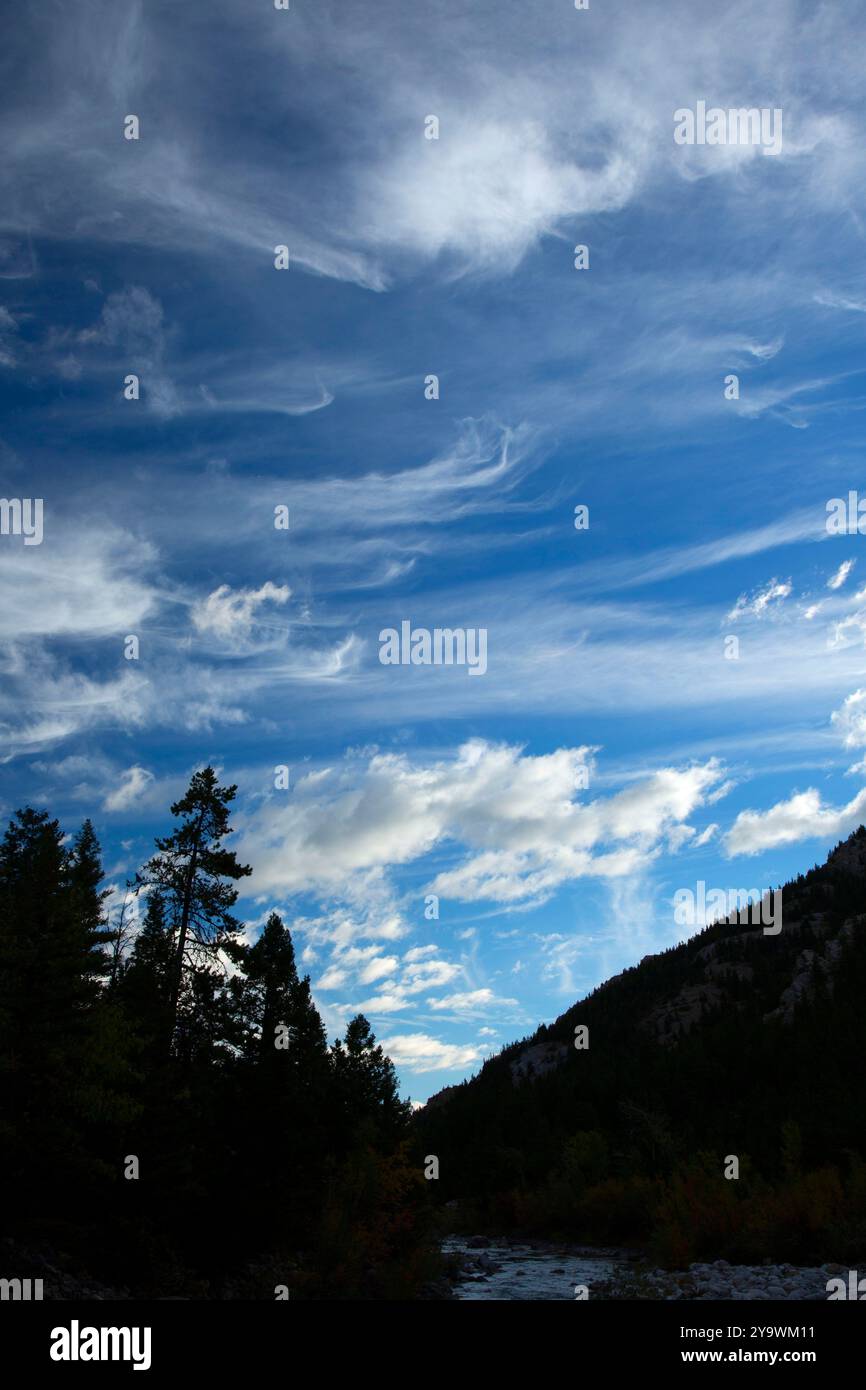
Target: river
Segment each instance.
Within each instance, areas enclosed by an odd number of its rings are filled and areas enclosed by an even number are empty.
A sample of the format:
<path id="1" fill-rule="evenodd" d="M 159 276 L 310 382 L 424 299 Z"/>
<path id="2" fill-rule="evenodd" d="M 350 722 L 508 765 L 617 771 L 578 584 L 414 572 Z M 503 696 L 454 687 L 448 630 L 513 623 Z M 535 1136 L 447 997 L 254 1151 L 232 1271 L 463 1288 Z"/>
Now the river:
<path id="1" fill-rule="evenodd" d="M 577 1287 L 585 1286 L 591 1295 L 593 1284 L 608 1278 L 624 1262 L 605 1252 L 589 1256 L 585 1250 L 549 1242 L 523 1243 L 492 1238 L 489 1244 L 480 1249 L 465 1238 L 450 1237 L 443 1242 L 443 1254 L 459 1257 L 464 1272 L 453 1290 L 459 1300 L 530 1301 L 575 1300 Z"/>

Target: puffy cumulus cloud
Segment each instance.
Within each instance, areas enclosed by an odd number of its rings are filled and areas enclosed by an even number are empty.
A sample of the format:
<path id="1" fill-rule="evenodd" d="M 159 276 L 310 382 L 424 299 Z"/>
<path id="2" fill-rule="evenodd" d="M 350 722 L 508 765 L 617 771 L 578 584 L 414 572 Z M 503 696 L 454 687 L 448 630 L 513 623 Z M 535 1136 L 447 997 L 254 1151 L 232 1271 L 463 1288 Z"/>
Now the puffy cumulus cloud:
<path id="1" fill-rule="evenodd" d="M 432 944 L 426 946 L 413 948 L 403 954 L 405 962 L 414 962 L 436 954 L 438 950 L 437 946 Z"/>
<path id="2" fill-rule="evenodd" d="M 362 1000 L 359 1004 L 355 1004 L 342 1006 L 342 1012 L 346 1014 L 353 1014 L 358 1011 L 372 1016 L 397 1012 L 406 1008 L 408 1001 L 404 993 L 394 990 L 389 990 Z"/>
<path id="3" fill-rule="evenodd" d="M 340 767 L 311 772 L 296 781 L 292 802 L 271 798 L 241 827 L 239 853 L 257 866 L 253 888 L 264 894 L 325 891 L 348 900 L 317 919 L 296 919 L 294 927 L 315 952 L 327 948 L 331 957 L 315 988 L 338 994 L 332 1012 L 340 1018 L 360 1011 L 370 1016 L 413 1015 L 421 1003 L 439 1017 L 523 1019 L 518 1002 L 469 977 L 465 960 L 449 960 L 437 944 L 413 945 L 401 955 L 381 951 L 381 940 L 397 940 L 409 931 L 388 882 L 388 869 L 419 859 L 439 846 L 468 848 L 470 856 L 454 870 L 440 872 L 433 884 L 454 896 L 533 906 L 569 878 L 591 873 L 619 882 L 659 849 L 676 830 L 706 798 L 723 774 L 715 762 L 680 769 L 664 768 L 607 797 L 579 802 L 594 750 L 583 746 L 532 757 L 517 747 L 471 739 L 451 758 L 418 765 L 407 756 L 364 750 Z M 582 942 L 577 938 L 549 943 L 544 975 L 573 990 Z M 432 1070 L 459 1065 L 447 1044 L 436 1044 L 419 1069 L 408 1054 L 398 1060 L 410 1070 Z M 364 988 L 381 981 L 373 993 Z"/>
<path id="4" fill-rule="evenodd" d="M 332 990 L 341 988 L 346 982 L 349 977 L 348 972 L 337 965 L 332 965 L 325 972 L 315 983 L 315 989 Z"/>
<path id="5" fill-rule="evenodd" d="M 831 723 L 841 738 L 845 749 L 866 748 L 866 690 L 858 689 L 846 698 L 842 706 L 831 715 Z M 866 756 L 848 769 L 848 775 L 866 773 Z"/>
<path id="6" fill-rule="evenodd" d="M 398 958 L 394 956 L 382 957 L 373 957 L 361 970 L 359 977 L 361 983 L 369 984 L 381 978 L 392 974 L 397 970 L 399 963 Z"/>
<path id="7" fill-rule="evenodd" d="M 411 863 L 446 841 L 470 850 L 465 861 L 436 875 L 430 890 L 463 900 L 522 901 L 543 898 L 565 881 L 588 875 L 612 877 L 628 874 L 701 804 L 722 775 L 715 760 L 681 769 L 665 768 L 609 797 L 577 801 L 593 751 L 589 747 L 566 748 L 531 757 L 520 748 L 476 739 L 465 743 L 451 759 L 415 766 L 406 755 L 374 753 L 365 764 L 324 769 L 297 779 L 291 800 L 271 798 L 242 826 L 240 851 L 256 866 L 253 887 L 261 893 L 340 888 L 360 873 Z"/>
<path id="8" fill-rule="evenodd" d="M 842 739 L 845 748 L 850 749 L 866 746 L 866 689 L 860 688 L 847 697 L 840 708 L 831 714 L 831 724 Z"/>
<path id="9" fill-rule="evenodd" d="M 120 783 L 114 790 L 107 794 L 103 802 L 103 810 L 110 812 L 126 811 L 135 804 L 155 781 L 154 774 L 135 764 L 122 773 Z"/>
<path id="10" fill-rule="evenodd" d="M 614 879 L 636 873 L 665 838 L 673 851 L 689 836 L 680 834 L 683 821 L 706 799 L 706 794 L 721 775 L 717 763 L 713 760 L 681 771 L 666 768 L 608 798 L 581 803 L 554 801 L 547 813 L 509 828 L 510 833 L 498 835 L 503 848 L 484 850 L 452 870 L 443 871 L 433 881 L 432 890 L 445 897 L 511 903 L 531 898 L 540 903 L 565 881 L 587 876 Z M 597 847 L 613 841 L 624 842 L 599 853 Z"/>
<path id="11" fill-rule="evenodd" d="M 402 990 L 409 995 L 422 993 L 428 989 L 447 985 L 462 973 L 462 966 L 438 958 L 425 958 L 422 962 L 415 961 L 407 965 L 401 983 Z"/>
<path id="12" fill-rule="evenodd" d="M 453 1013 L 471 1015 L 483 1013 L 492 1007 L 518 1007 L 517 999 L 499 997 L 489 988 L 484 987 L 469 992 L 460 992 L 437 998 L 431 998 L 426 1001 L 434 1010 L 442 1011 L 446 1010 Z"/>
<path id="13" fill-rule="evenodd" d="M 764 616 L 774 603 L 777 606 L 791 594 L 792 586 L 790 582 L 779 582 L 774 578 L 765 586 L 755 591 L 751 596 L 744 594 L 740 595 L 735 605 L 726 616 L 726 621 L 733 622 L 746 616 L 760 618 Z"/>
<path id="14" fill-rule="evenodd" d="M 262 605 L 270 603 L 284 605 L 292 594 L 288 585 L 277 585 L 269 581 L 257 589 L 244 589 L 233 591 L 228 584 L 221 585 L 204 599 L 193 604 L 191 615 L 193 624 L 198 632 L 212 634 L 221 640 L 232 645 L 246 645 L 253 636 L 256 613 Z"/>
<path id="15" fill-rule="evenodd" d="M 397 940 L 410 930 L 392 906 L 391 895 L 378 874 L 369 874 L 347 886 L 347 894 L 357 902 L 357 911 L 342 906 L 319 918 L 294 917 L 293 934 L 307 939 L 303 960 L 316 960 L 323 950 L 330 951 L 330 961 L 314 984 L 316 990 L 338 992 L 341 1000 L 330 1006 L 338 1018 L 362 1012 L 373 1017 L 417 1007 L 421 996 L 450 985 L 464 976 L 464 965 L 444 958 L 437 943 L 412 947 L 401 954 L 382 952 L 382 939 Z M 365 993 L 371 985 L 379 990 L 372 994 Z M 371 937 L 369 944 L 358 944 Z"/>
<path id="16" fill-rule="evenodd" d="M 514 903 L 532 899 L 531 907 L 541 905 L 557 887 L 569 880 L 591 875 L 619 875 L 634 872 L 644 860 L 644 852 L 636 846 L 617 853 L 594 855 L 589 851 L 551 844 L 545 848 L 536 847 L 528 851 L 490 851 L 473 857 L 455 869 L 441 873 L 433 880 L 432 889 L 441 895 L 468 901 L 489 901 L 499 903 Z"/>
<path id="17" fill-rule="evenodd" d="M 475 1044 L 461 1044 L 447 1043 L 424 1033 L 394 1034 L 381 1040 L 382 1048 L 395 1064 L 417 1074 L 470 1066 L 483 1056 L 483 1050 Z"/>
<path id="18" fill-rule="evenodd" d="M 866 789 L 862 790 L 844 806 L 838 808 L 825 805 L 818 790 L 811 788 L 776 804 L 764 813 L 748 810 L 740 813 L 723 840 L 724 851 L 728 857 L 753 854 L 782 845 L 794 843 L 812 838 L 845 837 L 862 821 L 866 805 Z"/>

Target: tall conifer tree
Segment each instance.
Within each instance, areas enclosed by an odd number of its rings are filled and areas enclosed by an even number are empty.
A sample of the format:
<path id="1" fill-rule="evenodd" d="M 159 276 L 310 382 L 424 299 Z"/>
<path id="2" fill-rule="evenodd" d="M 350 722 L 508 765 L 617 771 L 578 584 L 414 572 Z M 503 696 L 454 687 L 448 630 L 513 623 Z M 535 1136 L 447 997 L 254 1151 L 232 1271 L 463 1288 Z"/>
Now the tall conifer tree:
<path id="1" fill-rule="evenodd" d="M 185 796 L 171 806 L 171 813 L 181 821 L 170 835 L 156 840 L 157 853 L 141 872 L 140 879 L 164 896 L 177 932 L 169 999 L 170 1018 L 176 1022 L 185 971 L 215 959 L 219 950 L 239 954 L 237 935 L 242 924 L 230 914 L 239 894 L 233 883 L 252 872 L 251 867 L 239 864 L 235 853 L 225 848 L 222 841 L 231 833 L 228 808 L 236 794 L 236 786 L 220 787 L 213 767 L 194 773 Z"/>

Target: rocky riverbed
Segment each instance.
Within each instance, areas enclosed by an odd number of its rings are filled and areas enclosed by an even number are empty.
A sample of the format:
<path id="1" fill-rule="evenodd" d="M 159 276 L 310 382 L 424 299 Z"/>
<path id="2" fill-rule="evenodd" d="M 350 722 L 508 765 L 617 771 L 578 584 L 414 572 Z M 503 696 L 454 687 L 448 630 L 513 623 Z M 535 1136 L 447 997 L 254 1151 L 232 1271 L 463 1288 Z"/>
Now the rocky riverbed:
<path id="1" fill-rule="evenodd" d="M 723 1260 L 710 1263 L 694 1263 L 684 1270 L 669 1271 L 645 1265 L 633 1251 L 567 1245 L 541 1241 L 527 1242 L 477 1236 L 448 1238 L 441 1247 L 451 1267 L 450 1281 L 432 1295 L 466 1301 L 548 1301 L 573 1300 L 585 1286 L 587 1299 L 678 1301 L 827 1301 L 829 1279 L 848 1276 L 848 1267 L 829 1262 L 817 1268 L 777 1264 L 755 1266 L 733 1265 Z"/>
<path id="2" fill-rule="evenodd" d="M 721 1260 L 711 1263 L 693 1263 L 685 1270 L 669 1271 L 637 1265 L 618 1268 L 611 1277 L 591 1291 L 590 1296 L 616 1300 L 649 1299 L 670 1301 L 683 1300 L 776 1301 L 827 1301 L 827 1281 L 836 1277 L 847 1278 L 849 1268 L 836 1264 L 825 1264 L 819 1267 L 799 1267 L 788 1264 L 752 1266 L 734 1265 Z"/>

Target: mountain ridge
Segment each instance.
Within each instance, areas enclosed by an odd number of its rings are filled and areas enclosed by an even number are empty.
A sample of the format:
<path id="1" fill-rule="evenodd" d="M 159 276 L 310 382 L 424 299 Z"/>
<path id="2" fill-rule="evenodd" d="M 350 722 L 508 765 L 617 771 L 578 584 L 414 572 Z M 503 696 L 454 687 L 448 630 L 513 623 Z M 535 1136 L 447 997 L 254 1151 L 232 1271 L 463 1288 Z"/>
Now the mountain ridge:
<path id="1" fill-rule="evenodd" d="M 723 985 L 715 982 L 730 974 L 751 981 L 755 969 L 745 961 L 736 958 L 746 944 L 766 939 L 763 927 L 752 928 L 748 909 L 711 922 L 683 943 L 644 956 L 637 962 L 602 982 L 548 1025 L 541 1024 L 529 1038 L 507 1045 L 492 1058 L 486 1060 L 477 1076 L 435 1092 L 425 1105 L 438 1105 L 465 1086 L 472 1085 L 491 1062 L 508 1055 L 514 1081 L 546 1073 L 550 1068 L 550 1059 L 564 1048 L 565 1053 L 573 1019 L 582 1006 L 650 964 L 683 952 L 691 952 L 690 960 L 706 960 L 701 986 L 685 986 L 679 997 L 668 1001 L 668 1011 L 642 1019 L 642 1027 L 661 1022 L 660 1033 L 678 1033 L 677 999 L 686 1007 L 693 1002 L 687 991 L 700 989 L 721 1007 L 725 997 Z M 799 941 L 810 939 L 819 945 L 828 933 L 821 910 L 791 917 L 791 901 L 801 907 L 802 891 L 815 886 L 827 870 L 863 879 L 866 891 L 866 826 L 861 824 L 847 839 L 839 842 L 829 853 L 825 864 L 817 864 L 781 888 L 785 917 L 781 934 Z M 814 966 L 827 972 L 832 986 L 832 967 L 861 913 L 841 923 L 837 933 L 826 940 L 824 954 L 805 946 L 795 959 L 795 970 L 775 1009 L 764 1017 L 782 1016 L 790 1022 L 793 1005 L 809 991 Z M 708 1009 L 686 1010 L 685 1030 L 698 1021 Z M 718 934 L 733 927 L 745 928 L 728 937 Z M 669 1044 L 674 1038 L 661 1036 L 659 1040 Z M 510 1057 L 514 1049 L 519 1049 L 518 1058 Z"/>
<path id="2" fill-rule="evenodd" d="M 426 1151 L 440 1158 L 439 1198 L 469 1203 L 495 1227 L 563 1230 L 581 1238 L 617 1241 L 663 1232 L 681 1259 L 693 1227 L 700 1252 L 842 1258 L 832 1233 L 855 1221 L 850 1240 L 866 1245 L 866 1084 L 861 1060 L 866 1046 L 866 829 L 862 825 L 829 853 L 827 860 L 783 886 L 781 930 L 776 934 L 754 926 L 748 910 L 731 914 L 610 978 L 547 1025 L 488 1058 L 474 1077 L 433 1096 L 415 1118 Z M 730 1228 L 725 1236 L 715 1229 L 722 1212 Z M 733 1157 L 740 1181 L 726 1181 Z M 703 1215 L 682 1215 L 695 1202 Z M 771 1228 L 779 1244 L 765 1249 Z"/>

